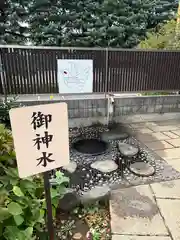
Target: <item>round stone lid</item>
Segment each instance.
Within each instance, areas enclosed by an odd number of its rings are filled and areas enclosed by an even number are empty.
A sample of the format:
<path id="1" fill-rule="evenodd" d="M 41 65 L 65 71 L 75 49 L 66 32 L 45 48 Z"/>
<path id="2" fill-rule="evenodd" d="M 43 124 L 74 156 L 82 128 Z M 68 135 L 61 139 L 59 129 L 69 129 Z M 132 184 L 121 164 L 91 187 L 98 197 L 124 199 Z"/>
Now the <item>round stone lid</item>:
<path id="1" fill-rule="evenodd" d="M 118 143 L 118 148 L 121 154 L 126 157 L 132 157 L 137 155 L 139 151 L 139 148 L 133 145 L 132 145 L 125 143 Z"/>
<path id="2" fill-rule="evenodd" d="M 153 175 L 155 172 L 155 168 L 149 164 L 144 162 L 136 162 L 134 163 L 129 165 L 129 167 L 128 167 L 130 171 L 136 175 L 141 176 L 147 177 Z"/>

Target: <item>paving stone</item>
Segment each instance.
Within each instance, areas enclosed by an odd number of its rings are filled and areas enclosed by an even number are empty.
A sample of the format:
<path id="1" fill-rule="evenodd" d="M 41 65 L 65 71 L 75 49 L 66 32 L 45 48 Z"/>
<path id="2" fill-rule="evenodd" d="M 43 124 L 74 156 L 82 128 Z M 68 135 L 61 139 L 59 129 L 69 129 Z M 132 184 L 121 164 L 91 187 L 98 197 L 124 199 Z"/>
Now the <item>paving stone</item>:
<path id="1" fill-rule="evenodd" d="M 176 171 L 180 172 L 180 159 L 166 159 L 166 162 L 170 165 L 172 166 L 172 169 L 173 167 Z"/>
<path id="2" fill-rule="evenodd" d="M 112 233 L 115 234 L 122 234 L 127 235 L 125 234 L 140 235 L 168 235 L 167 230 L 162 219 L 160 215 L 149 186 L 147 185 L 142 185 L 140 186 L 134 187 L 112 191 L 110 202 L 111 225 Z"/>
<path id="3" fill-rule="evenodd" d="M 159 126 L 154 122 L 141 122 L 143 123 L 138 123 L 130 124 L 132 128 L 136 129 L 140 128 L 139 129 L 152 126 Z"/>
<path id="4" fill-rule="evenodd" d="M 142 128 L 135 130 L 138 131 L 140 133 L 152 133 L 153 131 L 147 128 Z"/>
<path id="5" fill-rule="evenodd" d="M 167 142 L 163 140 L 164 141 L 159 141 L 149 142 L 145 144 L 149 149 L 156 150 L 160 150 L 169 148 L 173 148 L 173 146 Z"/>
<path id="6" fill-rule="evenodd" d="M 176 138 L 178 139 L 170 139 L 166 141 L 171 144 L 175 147 L 180 147 L 180 138 Z"/>
<path id="7" fill-rule="evenodd" d="M 151 184 L 152 189 L 156 198 L 179 198 L 180 200 L 180 179 L 171 181 L 164 182 Z"/>
<path id="8" fill-rule="evenodd" d="M 162 126 L 172 125 L 176 125 L 180 124 L 180 120 L 167 120 L 165 121 L 159 121 L 155 122 L 157 125 Z"/>
<path id="9" fill-rule="evenodd" d="M 81 203 L 84 204 L 95 202 L 100 200 L 108 198 L 108 197 L 110 193 L 110 188 L 107 186 L 96 186 L 96 187 L 84 193 L 80 198 Z"/>
<path id="10" fill-rule="evenodd" d="M 106 160 L 102 161 L 97 161 L 91 164 L 91 168 L 93 168 L 105 173 L 108 173 L 114 171 L 118 168 L 118 166 L 114 161 L 110 160 Z"/>
<path id="11" fill-rule="evenodd" d="M 104 132 L 100 135 L 102 136 L 100 136 L 103 141 L 114 140 L 119 140 L 117 139 L 122 140 L 123 140 L 128 138 L 128 134 L 124 132 L 120 132 L 113 130 L 109 130 L 111 131 Z"/>
<path id="12" fill-rule="evenodd" d="M 180 148 L 173 148 L 171 149 L 157 150 L 156 153 L 158 155 L 164 159 L 167 160 L 176 159 L 180 158 Z"/>
<path id="13" fill-rule="evenodd" d="M 146 125 L 146 123 L 142 122 L 144 123 L 140 123 L 130 124 L 130 125 L 133 129 L 144 128 Z"/>
<path id="14" fill-rule="evenodd" d="M 129 165 L 129 170 L 136 175 L 146 177 L 153 175 L 155 172 L 155 168 L 149 164 L 144 162 L 136 162 Z"/>
<path id="15" fill-rule="evenodd" d="M 126 157 L 132 157 L 137 155 L 139 151 L 139 148 L 135 146 L 125 143 L 119 142 L 118 144 L 118 148 L 121 154 Z"/>
<path id="16" fill-rule="evenodd" d="M 166 225 L 169 229 L 171 233 L 174 240 L 180 240 L 180 204 L 180 200 L 158 199 L 157 198 L 157 203 L 163 217 L 165 221 Z"/>
<path id="17" fill-rule="evenodd" d="M 171 238 L 167 236 L 135 236 L 119 235 L 113 235 L 112 238 L 112 240 L 171 240 Z"/>
<path id="18" fill-rule="evenodd" d="M 136 134 L 136 138 L 140 141 L 144 143 L 157 141 L 157 139 L 152 136 L 151 133 L 141 133 L 137 132 Z"/>
<path id="19" fill-rule="evenodd" d="M 155 122 L 152 121 L 150 122 L 146 122 L 146 126 L 149 126 L 147 127 L 152 126 L 157 126 L 158 125 L 157 122 L 153 121 Z"/>
<path id="20" fill-rule="evenodd" d="M 69 172 L 70 173 L 74 173 L 77 167 L 77 163 L 75 162 L 70 162 L 68 165 L 63 167 L 63 169 Z"/>
<path id="21" fill-rule="evenodd" d="M 179 136 L 180 136 L 180 130 L 175 130 L 177 131 L 172 131 L 173 133 Z"/>
<path id="22" fill-rule="evenodd" d="M 178 130 L 180 128 L 178 126 L 174 125 L 168 125 L 164 126 L 150 126 L 149 128 L 153 131 L 159 132 L 170 131 Z"/>
<path id="23" fill-rule="evenodd" d="M 171 139 L 175 139 L 178 138 L 178 135 L 177 135 L 172 132 L 168 131 L 166 132 L 162 132 L 163 134 L 171 138 Z"/>
<path id="24" fill-rule="evenodd" d="M 165 140 L 170 139 L 170 138 L 162 133 L 158 132 L 153 133 L 150 135 L 153 135 L 151 136 L 157 139 L 158 140 Z"/>
<path id="25" fill-rule="evenodd" d="M 137 133 L 137 137 L 140 141 L 145 142 L 155 142 L 153 141 L 167 140 L 171 138 L 167 136 L 162 133 L 158 132 L 152 132 L 154 133 L 140 134 L 142 133 L 138 134 Z"/>

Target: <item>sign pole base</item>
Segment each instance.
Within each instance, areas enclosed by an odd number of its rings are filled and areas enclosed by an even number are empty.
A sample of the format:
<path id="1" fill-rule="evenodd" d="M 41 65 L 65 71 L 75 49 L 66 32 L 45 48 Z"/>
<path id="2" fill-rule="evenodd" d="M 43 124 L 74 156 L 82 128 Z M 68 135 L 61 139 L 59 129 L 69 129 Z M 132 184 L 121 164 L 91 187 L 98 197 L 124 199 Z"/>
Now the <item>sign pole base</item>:
<path id="1" fill-rule="evenodd" d="M 51 199 L 50 185 L 49 178 L 49 171 L 43 173 L 44 183 L 45 194 L 47 209 L 47 226 L 49 238 L 49 240 L 55 240 L 55 234 L 53 222 L 52 208 Z"/>

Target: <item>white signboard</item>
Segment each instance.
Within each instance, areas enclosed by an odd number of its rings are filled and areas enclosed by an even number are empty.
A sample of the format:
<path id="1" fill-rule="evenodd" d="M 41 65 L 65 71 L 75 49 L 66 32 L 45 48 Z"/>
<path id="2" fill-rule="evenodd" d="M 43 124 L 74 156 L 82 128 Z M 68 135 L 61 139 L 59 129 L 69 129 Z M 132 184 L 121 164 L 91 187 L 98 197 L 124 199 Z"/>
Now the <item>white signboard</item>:
<path id="1" fill-rule="evenodd" d="M 39 105 L 35 106 L 18 108 L 10 110 L 10 117 L 15 148 L 18 168 L 20 178 L 23 178 L 43 172 L 44 172 L 64 166 L 69 163 L 69 145 L 68 122 L 67 103 L 57 103 L 55 104 Z"/>
<path id="2" fill-rule="evenodd" d="M 84 60 L 64 59 L 59 59 L 58 62 L 58 79 L 59 93 L 67 93 L 65 94 L 72 93 L 92 93 L 93 91 L 93 60 Z"/>

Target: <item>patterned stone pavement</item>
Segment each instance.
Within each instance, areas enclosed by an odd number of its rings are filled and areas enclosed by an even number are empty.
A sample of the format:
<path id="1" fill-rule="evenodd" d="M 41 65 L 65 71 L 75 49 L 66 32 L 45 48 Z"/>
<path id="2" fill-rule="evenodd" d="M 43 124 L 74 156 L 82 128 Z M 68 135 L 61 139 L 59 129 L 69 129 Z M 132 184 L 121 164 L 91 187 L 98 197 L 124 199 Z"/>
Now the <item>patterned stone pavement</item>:
<path id="1" fill-rule="evenodd" d="M 146 146 L 152 150 L 159 156 L 165 160 L 170 165 L 175 169 L 180 172 L 180 120 L 168 120 L 170 121 L 155 122 L 151 122 L 132 124 L 130 126 L 135 132 L 137 137 L 141 142 L 145 143 Z"/>
<path id="2" fill-rule="evenodd" d="M 180 179 L 177 180 L 155 183 L 147 185 L 143 185 L 112 191 L 110 202 L 111 223 L 112 233 L 113 235 L 112 240 L 180 240 Z M 162 158 L 177 171 L 180 171 L 180 122 L 171 120 L 172 121 L 160 122 L 152 122 L 131 124 L 131 128 L 135 131 L 137 138 L 144 143 L 149 148 Z"/>

